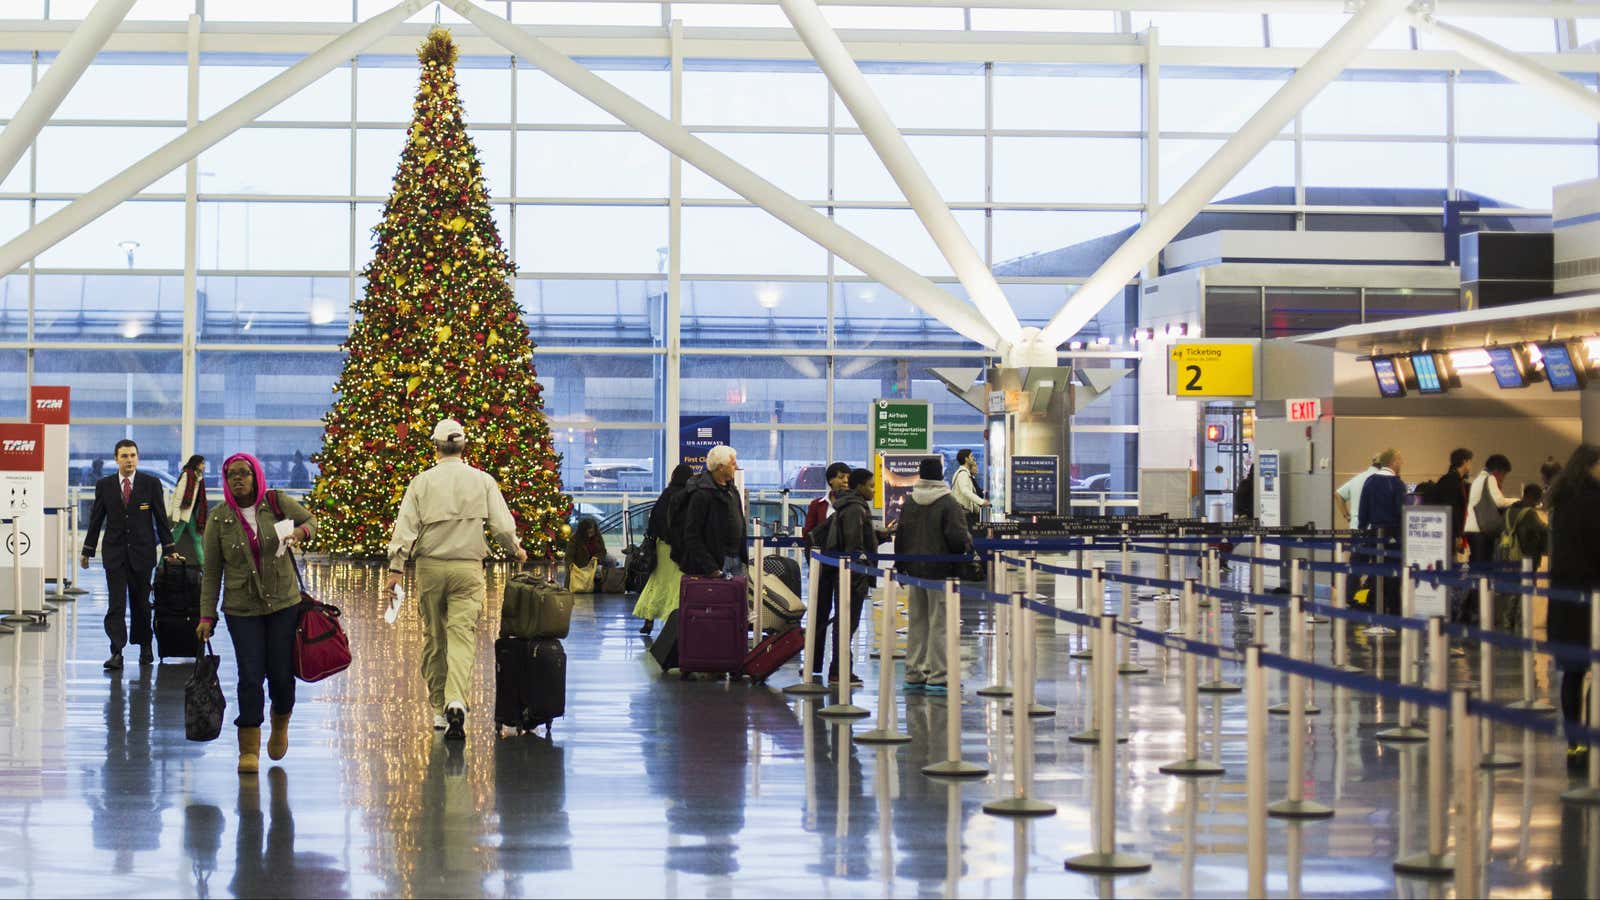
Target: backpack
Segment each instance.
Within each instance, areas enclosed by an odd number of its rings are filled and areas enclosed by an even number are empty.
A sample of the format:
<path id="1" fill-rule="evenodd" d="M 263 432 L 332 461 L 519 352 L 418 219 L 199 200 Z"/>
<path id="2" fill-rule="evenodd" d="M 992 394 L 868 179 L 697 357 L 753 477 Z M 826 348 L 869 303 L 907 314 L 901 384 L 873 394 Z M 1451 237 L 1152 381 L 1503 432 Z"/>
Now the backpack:
<path id="1" fill-rule="evenodd" d="M 1494 548 L 1493 555 L 1496 562 L 1509 564 L 1520 567 L 1524 554 L 1517 532 L 1517 525 L 1523 516 L 1532 511 L 1527 509 L 1511 509 L 1505 517 L 1504 526 L 1499 535 Z"/>
<path id="2" fill-rule="evenodd" d="M 1418 485 L 1414 493 L 1424 505 L 1450 505 L 1449 498 L 1440 498 L 1437 481 L 1425 481 Z"/>

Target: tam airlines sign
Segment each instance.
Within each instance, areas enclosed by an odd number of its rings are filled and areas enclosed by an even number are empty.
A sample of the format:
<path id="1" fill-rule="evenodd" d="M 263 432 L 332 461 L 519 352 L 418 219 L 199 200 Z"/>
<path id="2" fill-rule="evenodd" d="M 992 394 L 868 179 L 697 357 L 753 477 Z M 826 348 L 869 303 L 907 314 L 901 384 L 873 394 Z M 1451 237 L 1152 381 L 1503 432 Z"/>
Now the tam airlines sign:
<path id="1" fill-rule="evenodd" d="M 0 471 L 42 472 L 44 468 L 44 440 L 43 425 L 2 423 L 0 427 Z"/>
<path id="2" fill-rule="evenodd" d="M 47 386 L 35 385 L 30 387 L 29 423 L 47 425 L 65 425 L 70 423 L 70 386 Z"/>

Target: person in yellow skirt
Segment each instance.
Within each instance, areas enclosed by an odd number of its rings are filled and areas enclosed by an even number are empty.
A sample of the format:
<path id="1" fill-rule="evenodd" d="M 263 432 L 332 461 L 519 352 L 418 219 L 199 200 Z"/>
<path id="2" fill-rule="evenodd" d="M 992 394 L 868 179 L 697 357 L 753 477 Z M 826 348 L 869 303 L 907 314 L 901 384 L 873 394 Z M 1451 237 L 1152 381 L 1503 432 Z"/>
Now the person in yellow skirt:
<path id="1" fill-rule="evenodd" d="M 672 512 L 693 474 L 693 469 L 687 464 L 680 464 L 674 469 L 668 485 L 658 498 L 651 512 L 645 538 L 654 539 L 656 565 L 634 608 L 633 615 L 645 620 L 639 632 L 647 635 L 652 632 L 656 620 L 665 618 L 678 608 L 682 572 L 671 558 L 671 545 L 674 540 Z"/>

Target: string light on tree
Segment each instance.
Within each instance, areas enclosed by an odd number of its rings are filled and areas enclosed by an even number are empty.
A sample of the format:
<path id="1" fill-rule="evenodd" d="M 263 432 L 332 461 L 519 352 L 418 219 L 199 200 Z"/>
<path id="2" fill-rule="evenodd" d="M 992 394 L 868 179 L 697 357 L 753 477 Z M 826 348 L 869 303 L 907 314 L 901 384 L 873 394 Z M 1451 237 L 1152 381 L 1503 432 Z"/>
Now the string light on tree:
<path id="1" fill-rule="evenodd" d="M 460 419 L 469 433 L 467 460 L 498 479 L 530 556 L 553 558 L 567 533 L 572 500 L 562 492 L 559 454 L 554 451 L 532 359 L 534 347 L 512 291 L 515 269 L 494 225 L 477 150 L 467 134 L 455 78 L 456 48 L 447 30 L 434 28 L 420 48 L 421 74 L 412 123 L 381 222 L 374 229 L 376 252 L 363 274 L 366 287 L 345 345 L 346 363 L 335 388 L 337 399 L 325 417 L 324 445 L 314 459 L 321 470 L 310 500 L 319 518 L 318 549 L 340 556 L 382 556 L 406 483 L 434 461 L 428 437 L 437 419 Z"/>

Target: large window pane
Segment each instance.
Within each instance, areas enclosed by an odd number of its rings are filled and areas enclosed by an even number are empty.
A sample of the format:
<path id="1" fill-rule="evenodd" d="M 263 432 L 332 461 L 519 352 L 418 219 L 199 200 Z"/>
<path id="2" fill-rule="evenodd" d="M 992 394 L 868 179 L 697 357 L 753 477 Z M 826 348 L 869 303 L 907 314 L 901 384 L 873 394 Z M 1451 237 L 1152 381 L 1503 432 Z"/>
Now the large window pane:
<path id="1" fill-rule="evenodd" d="M 24 341 L 27 336 L 28 308 L 28 285 L 27 276 L 20 274 L 13 274 L 0 279 L 0 341 Z M 8 414 L 0 413 L 0 418 L 5 418 Z"/>
<path id="2" fill-rule="evenodd" d="M 1500 205 L 1537 209 L 1550 208 L 1553 204 L 1553 188 L 1557 185 L 1597 177 L 1597 152 L 1595 146 L 1508 145 L 1461 143 L 1458 148 L 1458 178 L 1461 189 L 1495 201 Z"/>
<path id="3" fill-rule="evenodd" d="M 887 398 L 910 398 L 930 401 L 935 426 L 958 424 L 981 424 L 983 416 L 949 392 L 931 373 L 931 369 L 949 367 L 973 368 L 984 365 L 983 357 L 926 357 L 900 358 L 886 357 L 843 357 L 836 362 L 834 423 L 843 426 L 867 424 L 875 401 Z"/>
<path id="4" fill-rule="evenodd" d="M 525 67 L 517 69 L 517 119 L 520 124 L 616 124 L 620 122 L 580 95 L 562 85 L 540 70 Z M 670 114 L 670 85 L 664 63 L 656 70 L 634 69 L 616 70 L 590 69 L 622 91 L 663 116 Z M 690 104 L 686 91 L 685 108 Z"/>
<path id="5" fill-rule="evenodd" d="M 279 343 L 341 343 L 347 336 L 350 323 L 350 283 L 347 277 L 256 277 L 210 275 L 198 279 L 198 315 L 199 341 L 207 342 Z"/>
<path id="6" fill-rule="evenodd" d="M 543 397 L 547 416 L 567 424 L 603 422 L 652 422 L 661 420 L 659 392 L 663 379 L 662 358 L 654 355 L 572 355 L 535 351 L 534 361 L 540 383 L 544 385 Z"/>
<path id="7" fill-rule="evenodd" d="M 270 22 L 351 22 L 351 9 L 349 3 L 331 3 L 326 0 L 275 0 L 267 5 L 258 0 L 206 0 L 205 15 L 208 20 L 223 21 Z"/>
<path id="8" fill-rule="evenodd" d="M 170 418 L 175 422 L 182 415 L 181 354 L 171 350 L 144 351 L 128 350 L 41 350 L 34 353 L 34 384 L 69 385 L 72 389 L 72 413 L 74 419 Z M 110 443 L 104 448 L 109 458 Z"/>
<path id="9" fill-rule="evenodd" d="M 681 19 L 685 27 L 762 27 L 791 28 L 791 24 L 778 6 L 770 4 L 765 5 L 720 3 L 692 4 L 673 3 L 672 14 Z"/>
<path id="10" fill-rule="evenodd" d="M 1272 13 L 1269 17 L 1271 46 L 1279 47 L 1321 48 L 1349 19 L 1347 15 L 1319 13 Z M 1373 49 L 1411 49 L 1411 29 L 1403 22 L 1395 22 L 1383 30 L 1368 46 Z"/>
<path id="11" fill-rule="evenodd" d="M 1267 288 L 1265 292 L 1266 306 L 1266 338 L 1289 337 L 1328 330 L 1361 322 L 1360 290 L 1351 288 Z"/>
<path id="12" fill-rule="evenodd" d="M 28 389 L 26 366 L 26 350 L 0 350 L 0 419 L 25 419 L 28 415 Z M 0 296 L 2 296 L 6 284 L 0 282 Z"/>
<path id="13" fill-rule="evenodd" d="M 690 125 L 823 126 L 827 125 L 827 82 L 820 73 L 787 71 L 708 71 L 691 69 L 684 72 L 684 121 Z"/>
<path id="14" fill-rule="evenodd" d="M 616 26 L 624 25 L 660 27 L 660 9 L 653 4 L 604 2 L 600 3 L 548 1 L 548 2 L 510 4 L 512 22 L 523 24 L 558 25 L 585 25 L 602 24 Z"/>
<path id="15" fill-rule="evenodd" d="M 1140 200 L 1143 169 L 1139 141 L 1130 139 L 1002 138 L 994 139 L 994 200 L 1001 202 L 1134 203 Z"/>
<path id="16" fill-rule="evenodd" d="M 213 351 L 197 352 L 198 417 L 203 420 L 247 420 L 320 419 L 329 409 L 334 399 L 333 388 L 346 360 L 344 354 L 335 352 L 312 353 Z"/>
<path id="17" fill-rule="evenodd" d="M 668 155 L 661 147 L 639 134 L 610 132 L 534 132 L 519 132 L 517 137 L 518 173 L 517 188 L 519 195 L 526 197 L 606 198 L 665 198 L 668 193 Z"/>
<path id="18" fill-rule="evenodd" d="M 993 79 L 994 99 L 994 124 L 997 129 L 1011 129 L 1137 131 L 1141 126 L 1142 86 L 1137 69 L 1116 72 L 1096 67 L 1055 66 L 998 67 Z M 1112 13 L 1072 13 L 1068 15 L 1103 17 L 1110 22 Z M 1018 11 L 984 10 L 989 13 Z"/>
<path id="19" fill-rule="evenodd" d="M 310 458 L 322 450 L 323 430 L 322 426 L 296 427 L 244 425 L 206 425 L 196 428 L 195 451 L 208 458 L 207 481 L 211 491 L 219 491 L 221 487 L 221 462 L 232 454 L 241 452 L 253 454 L 262 462 L 268 486 L 295 492 L 308 491 L 315 482 L 319 468 Z M 303 475 L 295 472 L 297 462 L 303 466 Z"/>
<path id="20" fill-rule="evenodd" d="M 0 201 L 0 242 L 8 242 L 19 235 L 29 227 L 28 218 L 28 201 Z"/>
<path id="21" fill-rule="evenodd" d="M 1380 188 L 1443 189 L 1446 184 L 1446 146 L 1442 143 L 1433 144 L 1384 142 L 1329 142 L 1307 141 L 1304 146 L 1304 175 L 1309 202 L 1345 205 L 1438 205 L 1432 194 L 1411 196 L 1401 191 L 1381 193 L 1372 192 L 1370 198 L 1348 194 L 1327 199 L 1312 199 L 1312 191 L 1319 188 Z"/>
<path id="22" fill-rule="evenodd" d="M 714 347 L 824 347 L 827 342 L 827 308 L 826 285 L 820 282 L 780 282 L 686 281 L 683 286 L 681 337 L 683 346 Z"/>
<path id="23" fill-rule="evenodd" d="M 1187 69 L 1176 71 L 1163 70 L 1161 81 L 1160 125 L 1161 131 L 1216 132 L 1230 135 L 1241 127 L 1283 84 L 1282 78 L 1273 73 L 1264 73 L 1258 78 L 1207 77 L 1216 73 L 1211 70 Z M 1234 70 L 1217 70 L 1230 74 Z"/>
<path id="24" fill-rule="evenodd" d="M 1074 500 L 1096 500 L 1098 492 L 1129 493 L 1138 491 L 1137 443 L 1138 435 L 1122 433 L 1077 432 L 1073 434 L 1072 459 L 1068 472 L 1073 484 L 1082 486 L 1074 491 Z"/>
<path id="25" fill-rule="evenodd" d="M 709 133 L 701 136 L 703 140 L 793 196 L 806 201 L 824 201 L 827 195 L 827 168 L 820 162 L 827 158 L 827 138 L 823 135 L 797 134 L 737 134 Z M 693 166 L 683 165 L 683 197 L 694 199 L 737 199 L 736 193 Z M 835 195 L 840 199 L 856 199 L 839 190 Z M 659 168 L 664 183 L 666 168 L 664 161 Z M 840 153 L 848 138 L 840 137 Z M 846 170 L 840 162 L 837 169 L 841 174 Z"/>
<path id="26" fill-rule="evenodd" d="M 729 415 L 735 423 L 818 424 L 826 422 L 825 409 L 827 358 L 810 356 L 702 356 L 684 355 L 681 367 L 682 386 L 681 414 L 686 416 L 705 415 Z"/>
<path id="27" fill-rule="evenodd" d="M 762 210 L 747 208 L 690 208 L 683 210 L 683 272 L 698 275 L 818 275 L 826 272 L 826 255 L 820 246 Z M 663 233 L 661 245 L 666 243 Z"/>
<path id="28" fill-rule="evenodd" d="M 410 122 L 420 78 L 420 69 L 415 57 L 361 57 L 357 71 L 357 116 L 361 122 Z M 469 64 L 475 61 L 465 57 L 457 66 L 456 75 L 465 123 L 469 125 L 502 124 L 510 122 L 510 73 L 502 58 L 496 58 L 498 68 L 482 68 Z"/>
<path id="29" fill-rule="evenodd" d="M 1262 320 L 1263 310 L 1261 289 L 1252 287 L 1219 287 L 1207 287 L 1205 298 L 1203 331 L 1206 337 L 1219 338 L 1260 338 L 1262 334 Z"/>
<path id="30" fill-rule="evenodd" d="M 1365 293 L 1365 321 L 1372 322 L 1445 312 L 1456 312 L 1462 310 L 1462 298 L 1459 290 L 1396 289 L 1392 290 L 1367 289 Z"/>
<path id="31" fill-rule="evenodd" d="M 92 486 L 99 478 L 117 472 L 114 456 L 115 443 L 127 437 L 137 443 L 140 455 L 139 470 L 157 475 L 169 491 L 175 484 L 175 476 L 183 464 L 178 422 L 168 424 L 100 425 L 73 424 L 69 431 L 69 481 L 87 487 Z M 75 386 L 72 398 L 74 420 L 89 414 L 79 412 L 79 393 Z M 86 522 L 91 506 L 86 498 L 80 510 L 82 521 Z M 62 384 L 37 378 L 36 383 Z"/>
<path id="32" fill-rule="evenodd" d="M 1294 200 L 1294 144 L 1289 141 L 1278 140 L 1270 143 L 1257 154 L 1210 201 L 1214 203 L 1243 204 L 1292 204 Z M 1165 202 L 1197 172 L 1222 146 L 1222 141 L 1166 138 L 1161 140 L 1158 153 L 1161 202 Z"/>
<path id="33" fill-rule="evenodd" d="M 562 455 L 562 483 L 566 490 L 616 491 L 627 490 L 652 496 L 665 480 L 661 471 L 663 431 L 659 428 L 594 428 L 578 423 L 559 423 L 552 423 L 552 439 L 555 450 Z M 585 501 L 579 510 L 591 514 L 602 511 Z"/>
<path id="34" fill-rule="evenodd" d="M 87 192 L 121 172 L 181 134 L 181 129 L 154 127 L 51 126 L 41 130 L 37 139 L 38 157 L 37 181 L 40 192 L 75 193 Z M 179 167 L 143 189 L 145 193 L 182 193 L 184 180 L 183 168 Z"/>
<path id="35" fill-rule="evenodd" d="M 341 66 L 321 77 L 260 117 L 263 121 L 309 121 L 348 122 L 350 115 L 350 67 Z M 225 107 L 284 71 L 288 67 L 278 64 L 235 64 L 231 57 L 229 64 L 220 65 L 203 55 L 200 73 L 200 119 L 208 119 Z"/>
<path id="36" fill-rule="evenodd" d="M 99 268 L 110 269 L 143 268 L 181 269 L 184 261 L 183 244 L 184 226 L 183 203 L 174 201 L 130 201 L 120 204 L 39 255 L 38 264 L 45 268 Z M 66 206 L 63 201 L 39 201 L 36 212 L 41 221 Z"/>
<path id="37" fill-rule="evenodd" d="M 734 430 L 730 436 L 748 489 L 775 489 L 793 485 L 802 468 L 828 465 L 825 459 L 827 433 L 820 431 L 798 431 L 779 429 L 745 430 Z M 778 512 L 775 497 L 751 510 L 752 515 L 769 522 Z"/>
<path id="38" fill-rule="evenodd" d="M 984 80 L 980 71 L 975 68 L 971 72 L 903 73 L 876 72 L 868 68 L 866 77 L 869 85 L 888 112 L 892 121 L 900 128 L 949 128 L 978 129 L 984 126 Z M 835 121 L 839 128 L 855 128 L 856 124 L 842 100 L 835 98 Z"/>
<path id="39" fill-rule="evenodd" d="M 1117 31 L 1115 13 L 1102 11 L 1025 9 L 971 9 L 971 26 L 973 30 L 1036 31 L 1056 31 L 1086 33 L 1103 33 Z"/>
<path id="40" fill-rule="evenodd" d="M 1452 16 L 1447 17 L 1449 24 L 1483 36 L 1509 49 L 1524 52 L 1553 53 L 1558 50 L 1556 22 L 1553 18 Z M 1424 28 L 1418 32 L 1419 49 L 1428 50 L 1453 49 Z"/>
<path id="41" fill-rule="evenodd" d="M 517 279 L 516 296 L 536 344 L 561 346 L 660 346 L 664 343 L 663 327 L 666 292 L 665 281 L 624 281 L 601 279 Z"/>
<path id="42" fill-rule="evenodd" d="M 347 270 L 350 266 L 349 235 L 351 209 L 349 203 L 207 202 L 199 203 L 200 266 L 209 269 Z"/>
<path id="43" fill-rule="evenodd" d="M 838 29 L 907 29 L 930 30 L 962 30 L 965 26 L 962 10 L 953 8 L 882 7 L 860 6 L 823 6 L 823 14 L 831 26 Z"/>
<path id="44" fill-rule="evenodd" d="M 927 315 L 904 298 L 875 282 L 839 282 L 835 287 L 835 338 L 837 347 L 847 349 L 908 349 L 959 351 L 982 349 L 941 322 Z M 958 299 L 963 299 L 958 285 L 944 284 L 938 286 Z M 859 364 L 851 360 L 841 360 L 839 373 L 854 371 Z"/>
<path id="45" fill-rule="evenodd" d="M 1485 74 L 1471 77 L 1463 76 L 1456 86 L 1456 116 L 1458 133 L 1465 136 L 1521 137 L 1568 137 L 1595 140 L 1596 122 L 1571 106 L 1524 85 L 1499 81 Z"/>
<path id="46" fill-rule="evenodd" d="M 659 273 L 665 271 L 665 254 L 668 243 L 666 209 L 659 207 L 528 206 L 519 207 L 516 243 L 516 261 L 519 269 L 526 272 L 623 273 Z M 685 210 L 685 231 L 691 218 Z"/>
<path id="47" fill-rule="evenodd" d="M 0 117 L 10 119 L 31 91 L 32 79 L 32 66 L 21 55 L 12 55 L 0 61 Z"/>
<path id="48" fill-rule="evenodd" d="M 1264 45 L 1263 16 L 1255 13 L 1135 13 L 1131 14 L 1133 32 L 1142 32 L 1151 27 L 1159 28 L 1160 41 L 1165 44 L 1181 46 L 1258 47 Z"/>
<path id="49" fill-rule="evenodd" d="M 1011 277 L 1056 277 L 1089 276 L 1113 252 L 1123 236 L 1137 227 L 1139 216 L 1133 212 L 1053 212 L 998 210 L 993 214 L 995 275 Z"/>
<path id="50" fill-rule="evenodd" d="M 154 63 L 162 57 L 155 54 L 138 54 L 139 63 L 123 54 L 102 54 L 76 81 L 51 117 L 55 119 L 115 119 L 182 120 L 186 117 L 187 73 L 182 56 L 171 55 L 167 64 Z M 40 79 L 45 76 L 48 66 L 40 66 Z"/>
<path id="51" fill-rule="evenodd" d="M 952 274 L 951 267 L 913 210 L 841 209 L 835 213 L 838 223 L 903 264 L 924 275 L 939 276 Z M 954 213 L 954 217 L 975 248 L 984 246 L 984 225 L 982 211 L 961 210 Z M 853 266 L 840 259 L 835 268 L 842 275 L 862 274 Z"/>
<path id="52" fill-rule="evenodd" d="M 203 153 L 199 158 L 200 190 L 208 194 L 349 195 L 350 187 L 349 129 L 313 129 L 245 128 L 233 133 Z"/>
<path id="53" fill-rule="evenodd" d="M 41 341 L 105 341 L 178 342 L 182 338 L 183 316 L 182 278 L 174 276 L 98 274 L 94 275 L 37 275 L 35 283 L 35 337 Z"/>
<path id="54" fill-rule="evenodd" d="M 1356 72 L 1330 84 L 1302 112 L 1303 129 L 1308 134 L 1397 135 L 1444 135 L 1446 130 L 1446 86 L 1441 76 L 1430 75 L 1426 81 L 1388 81 L 1373 77 L 1372 73 Z"/>

